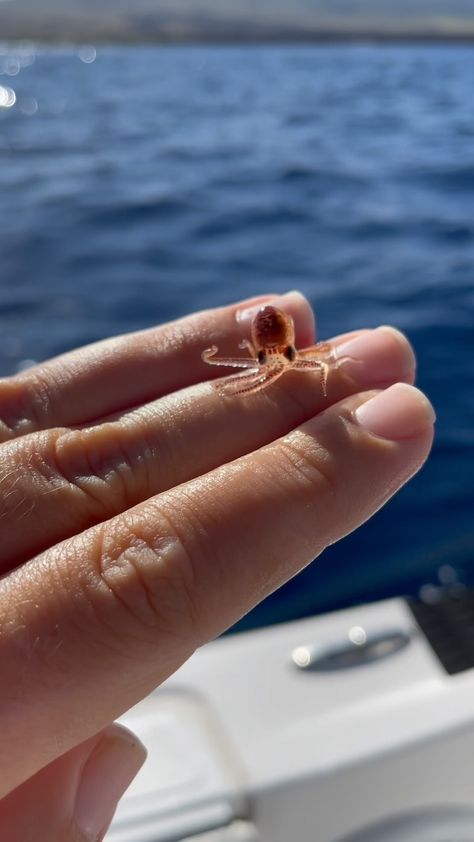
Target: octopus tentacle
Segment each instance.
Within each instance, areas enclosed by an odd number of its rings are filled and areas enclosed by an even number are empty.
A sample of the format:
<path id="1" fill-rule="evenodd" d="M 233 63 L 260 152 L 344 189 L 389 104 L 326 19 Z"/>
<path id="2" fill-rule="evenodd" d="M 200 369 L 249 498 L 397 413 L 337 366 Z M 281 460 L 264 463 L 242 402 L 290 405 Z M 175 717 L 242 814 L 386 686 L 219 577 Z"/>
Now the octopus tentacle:
<path id="1" fill-rule="evenodd" d="M 201 355 L 203 361 L 211 365 L 244 368 L 242 369 L 258 368 L 258 364 L 254 358 L 237 357 L 235 358 L 214 358 L 214 356 L 218 350 L 217 346 L 213 346 L 203 351 Z"/>
<path id="2" fill-rule="evenodd" d="M 230 376 L 222 380 L 213 383 L 214 388 L 218 391 L 221 396 L 228 396 L 238 394 L 247 391 L 248 388 L 253 388 L 262 378 L 262 374 L 260 370 L 255 370 L 252 372 L 242 372 L 238 374 Z"/>
<path id="3" fill-rule="evenodd" d="M 297 354 L 297 358 L 310 359 L 324 359 L 332 364 L 337 364 L 336 352 L 334 346 L 327 342 L 320 342 L 311 347 L 303 349 L 298 349 Z"/>
<path id="4" fill-rule="evenodd" d="M 231 376 L 222 383 L 216 385 L 219 390 L 220 394 L 225 396 L 254 393 L 266 387 L 268 383 L 276 379 L 282 374 L 285 369 L 285 365 L 279 365 L 264 369 L 260 368 L 252 374 L 245 374 L 243 373 Z"/>
<path id="5" fill-rule="evenodd" d="M 240 342 L 238 347 L 241 349 L 245 349 L 249 351 L 251 357 L 255 359 L 256 357 L 257 359 L 257 352 L 252 344 L 249 340 L 245 339 Z"/>
<path id="6" fill-rule="evenodd" d="M 292 368 L 298 370 L 319 370 L 321 373 L 321 384 L 324 396 L 327 397 L 327 384 L 330 365 L 322 360 L 317 360 L 301 359 L 297 358 L 292 364 Z"/>

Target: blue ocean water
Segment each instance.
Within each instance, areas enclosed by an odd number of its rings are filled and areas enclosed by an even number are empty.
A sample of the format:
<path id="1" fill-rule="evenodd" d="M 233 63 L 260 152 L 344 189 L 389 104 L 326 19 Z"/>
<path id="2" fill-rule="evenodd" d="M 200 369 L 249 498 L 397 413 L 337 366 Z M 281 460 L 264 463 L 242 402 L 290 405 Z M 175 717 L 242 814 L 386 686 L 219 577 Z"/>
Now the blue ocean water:
<path id="1" fill-rule="evenodd" d="M 419 384 L 430 395 L 438 414 L 437 438 L 431 458 L 421 473 L 363 528 L 326 552 L 322 558 L 254 611 L 239 627 L 275 622 L 393 594 L 415 593 L 422 584 L 457 574 L 463 582 L 474 579 L 474 48 L 439 46 L 378 46 L 123 48 L 42 49 L 26 44 L 0 50 L 0 375 L 14 372 L 24 359 L 39 360 L 97 338 L 159 323 L 196 309 L 267 291 L 303 290 L 314 303 L 322 336 L 389 322 L 407 331 L 419 357 Z"/>

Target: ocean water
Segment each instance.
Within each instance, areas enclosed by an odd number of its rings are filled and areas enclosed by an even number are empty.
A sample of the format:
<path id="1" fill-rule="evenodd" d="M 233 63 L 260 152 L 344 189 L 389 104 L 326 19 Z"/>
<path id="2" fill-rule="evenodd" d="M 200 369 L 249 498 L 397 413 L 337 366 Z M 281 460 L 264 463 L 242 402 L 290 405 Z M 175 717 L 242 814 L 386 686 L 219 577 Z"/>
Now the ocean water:
<path id="1" fill-rule="evenodd" d="M 365 526 L 336 546 L 251 614 L 239 628 L 280 621 L 391 595 L 415 593 L 425 584 L 456 577 L 467 583 L 474 578 L 474 48 L 443 46 L 329 46 L 45 49 L 26 44 L 0 50 L 0 374 L 12 373 L 27 360 L 39 360 L 104 336 L 149 326 L 192 311 L 269 290 L 302 289 L 315 304 L 322 337 L 364 326 L 392 323 L 409 333 L 419 359 L 419 384 L 429 394 L 439 415 L 433 454 L 423 471 Z"/>

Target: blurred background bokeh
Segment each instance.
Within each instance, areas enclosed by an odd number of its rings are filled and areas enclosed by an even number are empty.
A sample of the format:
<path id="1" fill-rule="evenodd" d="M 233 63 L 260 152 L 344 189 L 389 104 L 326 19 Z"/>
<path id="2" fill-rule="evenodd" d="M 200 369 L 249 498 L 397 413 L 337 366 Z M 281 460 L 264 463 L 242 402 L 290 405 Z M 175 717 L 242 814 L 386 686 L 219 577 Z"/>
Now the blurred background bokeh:
<path id="1" fill-rule="evenodd" d="M 234 18 L 225 17 L 231 5 L 222 1 L 220 18 L 211 0 L 193 3 L 144 0 L 127 15 L 127 4 L 68 2 L 30 5 L 26 0 L 0 1 L 0 375 L 98 338 L 160 323 L 192 311 L 264 292 L 300 288 L 317 310 L 321 339 L 362 326 L 393 324 L 407 332 L 419 356 L 419 385 L 428 393 L 439 415 L 433 455 L 421 473 L 369 522 L 252 612 L 238 628 L 277 622 L 396 594 L 433 594 L 430 585 L 474 582 L 474 41 L 474 11 L 470 2 L 452 2 L 448 20 L 439 2 L 392 0 L 384 19 L 380 3 L 300 1 L 293 8 L 301 17 L 290 19 L 286 3 L 268 0 L 252 19 L 252 3 L 234 2 Z"/>

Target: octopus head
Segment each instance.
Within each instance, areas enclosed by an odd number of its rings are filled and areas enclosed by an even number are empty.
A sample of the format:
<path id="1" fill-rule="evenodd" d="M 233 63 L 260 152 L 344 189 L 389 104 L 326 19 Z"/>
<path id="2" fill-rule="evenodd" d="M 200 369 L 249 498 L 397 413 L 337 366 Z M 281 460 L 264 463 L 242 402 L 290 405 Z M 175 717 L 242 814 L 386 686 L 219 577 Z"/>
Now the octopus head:
<path id="1" fill-rule="evenodd" d="M 256 349 L 267 349 L 282 348 L 294 345 L 294 326 L 292 318 L 282 311 L 270 305 L 266 305 L 260 309 L 254 319 L 252 326 L 252 340 Z"/>

